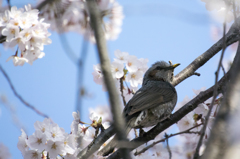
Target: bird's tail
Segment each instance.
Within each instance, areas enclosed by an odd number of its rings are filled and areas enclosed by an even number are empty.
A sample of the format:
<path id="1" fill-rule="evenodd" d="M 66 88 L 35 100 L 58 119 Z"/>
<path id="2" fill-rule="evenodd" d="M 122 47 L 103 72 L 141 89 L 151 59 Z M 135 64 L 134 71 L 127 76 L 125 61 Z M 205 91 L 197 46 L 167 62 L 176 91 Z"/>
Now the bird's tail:
<path id="1" fill-rule="evenodd" d="M 103 156 L 107 156 L 114 151 L 114 149 L 117 145 L 117 138 L 115 134 L 115 137 L 105 146 L 96 154 Z M 132 123 L 136 120 L 133 119 L 128 122 L 127 121 L 126 131 L 127 136 L 131 130 L 133 126 L 131 126 L 135 123 Z"/>

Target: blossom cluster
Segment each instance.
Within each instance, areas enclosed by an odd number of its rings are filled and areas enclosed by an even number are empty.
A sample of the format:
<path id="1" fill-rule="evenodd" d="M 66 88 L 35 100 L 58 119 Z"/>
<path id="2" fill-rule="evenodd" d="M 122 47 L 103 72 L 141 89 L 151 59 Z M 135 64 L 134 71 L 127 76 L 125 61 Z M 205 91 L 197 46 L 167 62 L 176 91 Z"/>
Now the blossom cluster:
<path id="1" fill-rule="evenodd" d="M 66 133 L 64 129 L 58 126 L 58 124 L 54 123 L 51 119 L 45 118 L 43 122 L 36 121 L 34 125 L 35 131 L 31 136 L 27 136 L 23 129 L 21 134 L 19 141 L 17 145 L 18 149 L 22 152 L 24 159 L 40 159 L 48 157 L 52 159 L 59 158 L 60 156 L 66 159 L 77 159 L 77 155 L 80 150 L 90 144 L 93 140 L 95 136 L 95 130 L 98 126 L 98 124 L 102 125 L 105 129 L 109 127 L 109 121 L 112 119 L 107 117 L 107 111 L 102 112 L 97 110 L 90 110 L 89 117 L 92 123 L 91 124 L 87 124 L 81 121 L 80 122 L 80 117 L 79 112 L 73 112 L 72 114 L 74 119 L 71 125 L 71 134 Z M 98 157 L 94 154 L 91 158 L 97 158 L 101 159 L 103 157 L 99 156 Z M 78 144 L 78 139 L 81 139 L 81 144 Z"/>
<path id="2" fill-rule="evenodd" d="M 18 149 L 23 153 L 24 159 L 39 159 L 43 158 L 48 154 L 50 158 L 55 158 L 59 155 L 66 156 L 65 158 L 71 158 L 77 150 L 77 146 L 75 136 L 72 134 L 67 134 L 64 130 L 64 129 L 59 127 L 56 123 L 53 122 L 49 119 L 45 118 L 43 122 L 36 121 L 34 125 L 35 131 L 31 136 L 27 136 L 27 135 L 22 129 L 22 133 L 20 137 L 19 136 L 19 141 L 17 145 Z"/>
<path id="3" fill-rule="evenodd" d="M 54 1 L 49 3 L 45 6 L 43 8 L 40 15 L 45 18 L 47 22 L 51 23 L 51 29 L 52 29 L 60 33 L 65 32 L 72 31 L 77 32 L 83 35 L 84 37 L 92 42 L 95 42 L 94 34 L 90 24 L 90 15 L 88 10 L 86 4 L 85 0 L 60 0 L 58 1 Z M 114 0 L 102 0 L 100 1 L 96 1 L 98 8 L 99 6 L 100 13 L 102 17 L 102 27 L 105 33 L 105 38 L 108 40 L 115 40 L 118 36 L 121 31 L 121 27 L 123 18 L 123 14 L 122 7 L 119 3 Z M 38 1 L 39 4 L 43 2 L 43 0 Z"/>
<path id="4" fill-rule="evenodd" d="M 136 56 L 132 55 L 128 55 L 130 54 L 126 52 L 121 52 L 120 50 L 116 50 L 114 54 L 115 54 L 116 59 L 115 57 L 114 60 L 111 64 L 111 69 L 114 80 L 115 78 L 117 89 L 118 87 L 120 92 L 120 83 L 119 79 L 123 79 L 122 80 L 130 83 L 130 89 L 127 85 L 123 88 L 123 95 L 125 96 L 125 100 L 127 101 L 131 99 L 133 91 L 135 93 L 138 88 L 138 86 L 142 84 L 143 76 L 147 69 L 148 69 L 147 62 L 148 64 L 148 59 L 140 58 L 139 60 Z M 103 79 L 103 75 L 99 64 L 93 66 L 94 71 L 93 71 L 92 75 L 93 75 L 94 82 L 100 85 L 103 85 L 103 89 L 105 90 L 105 87 Z"/>
<path id="5" fill-rule="evenodd" d="M 46 54 L 43 52 L 44 45 L 50 44 L 51 40 L 47 37 L 51 35 L 47 30 L 50 25 L 43 22 L 43 19 L 38 20 L 38 15 L 39 13 L 37 9 L 31 9 L 31 5 L 25 5 L 25 9 L 21 8 L 19 9 L 15 6 L 12 7 L 11 10 L 7 10 L 2 14 L 0 16 L 0 27 L 3 27 L 1 34 L 6 37 L 6 45 L 9 47 L 19 46 L 16 52 L 13 56 L 9 57 L 7 61 L 12 59 L 15 66 L 22 65 L 26 62 L 32 64 L 36 59 L 41 58 Z M 18 55 L 18 49 L 20 50 L 20 55 Z"/>
<path id="6" fill-rule="evenodd" d="M 240 14 L 237 8 L 240 4 L 240 1 L 238 0 L 233 0 L 235 1 L 229 0 L 200 0 L 204 2 L 205 2 L 205 6 L 208 11 L 211 11 L 212 14 L 211 14 L 213 18 L 221 22 L 226 18 L 226 22 L 231 22 L 234 18 L 234 13 L 238 17 Z"/>

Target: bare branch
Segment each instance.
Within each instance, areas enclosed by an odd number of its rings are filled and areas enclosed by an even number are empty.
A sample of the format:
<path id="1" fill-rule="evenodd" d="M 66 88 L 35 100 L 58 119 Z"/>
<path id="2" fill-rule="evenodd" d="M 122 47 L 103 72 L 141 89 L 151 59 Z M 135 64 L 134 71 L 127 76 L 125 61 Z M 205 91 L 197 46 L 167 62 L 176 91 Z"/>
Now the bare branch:
<path id="1" fill-rule="evenodd" d="M 184 80 L 189 77 L 193 75 L 196 70 L 202 66 L 210 59 L 216 54 L 223 48 L 223 38 L 220 39 L 220 40 L 211 47 L 208 50 L 198 57 L 190 64 L 183 70 L 179 73 L 177 74 L 173 80 L 172 85 L 176 86 L 177 85 Z M 240 20 L 240 16 L 233 24 L 226 35 L 226 46 L 228 46 L 234 43 L 240 39 L 239 29 L 240 27 L 238 24 Z"/>
<path id="2" fill-rule="evenodd" d="M 172 153 L 169 145 L 168 138 L 169 138 L 167 134 L 165 133 L 166 140 L 167 148 L 167 149 L 169 153 L 169 159 L 173 158 L 172 157 Z"/>
<path id="3" fill-rule="evenodd" d="M 11 81 L 9 77 L 0 64 L 0 70 L 3 74 L 4 76 L 7 80 L 15 96 L 26 106 L 34 111 L 41 116 L 45 118 L 49 118 L 48 116 L 37 109 L 32 105 L 25 101 L 17 92 Z"/>
<path id="4" fill-rule="evenodd" d="M 61 43 L 61 45 L 64 50 L 64 51 L 70 60 L 75 64 L 77 64 L 77 59 L 78 59 L 76 55 L 70 46 L 66 37 L 65 34 L 59 34 L 59 38 Z"/>
<path id="5" fill-rule="evenodd" d="M 87 0 L 87 6 L 90 13 L 90 18 L 91 26 L 94 32 L 98 51 L 99 56 L 102 70 L 104 77 L 104 81 L 106 85 L 108 92 L 111 108 L 113 116 L 114 124 L 115 122 L 114 127 L 116 131 L 116 135 L 118 140 L 121 141 L 127 141 L 127 137 L 125 129 L 125 121 L 123 117 L 121 112 L 122 112 L 120 105 L 121 105 L 120 99 L 116 90 L 115 83 L 112 76 L 111 70 L 110 61 L 107 52 L 106 42 L 103 30 L 102 29 L 102 20 L 100 14 L 100 12 L 97 6 L 96 1 L 92 0 Z M 122 148 L 124 149 L 120 149 L 121 153 L 121 156 L 125 159 L 131 158 L 128 149 Z"/>
<path id="6" fill-rule="evenodd" d="M 76 110 L 78 110 L 80 113 L 80 118 L 83 115 L 81 109 L 82 111 L 82 101 L 84 94 L 82 93 L 84 89 L 83 80 L 84 82 L 84 70 L 85 62 L 87 55 L 89 44 L 89 42 L 84 39 L 83 39 L 81 47 L 80 55 L 80 59 L 79 57 L 77 64 L 78 64 L 78 70 L 77 77 L 78 75 L 77 84 L 77 93 Z"/>
<path id="7" fill-rule="evenodd" d="M 16 109 L 14 105 L 10 103 L 5 95 L 1 95 L 0 93 L 0 104 L 1 102 L 3 106 L 4 105 L 10 112 L 13 123 L 19 130 L 22 129 L 25 131 L 26 131 L 26 129 L 24 125 L 19 119 L 17 115 L 17 113 Z"/>
<path id="8" fill-rule="evenodd" d="M 199 134 L 199 131 L 195 132 L 196 131 L 190 131 L 193 129 L 202 125 L 202 123 L 197 125 L 196 125 L 184 131 L 173 134 L 171 134 L 164 138 L 160 140 L 156 141 L 144 148 L 140 151 L 139 152 L 135 152 L 134 155 L 136 156 L 140 154 L 145 152 L 146 151 L 150 148 L 151 148 L 157 144 L 161 142 L 163 142 L 167 139 L 172 137 L 175 136 L 188 133 L 189 134 Z"/>
<path id="9" fill-rule="evenodd" d="M 200 76 L 200 73 L 194 72 L 193 75 Z"/>

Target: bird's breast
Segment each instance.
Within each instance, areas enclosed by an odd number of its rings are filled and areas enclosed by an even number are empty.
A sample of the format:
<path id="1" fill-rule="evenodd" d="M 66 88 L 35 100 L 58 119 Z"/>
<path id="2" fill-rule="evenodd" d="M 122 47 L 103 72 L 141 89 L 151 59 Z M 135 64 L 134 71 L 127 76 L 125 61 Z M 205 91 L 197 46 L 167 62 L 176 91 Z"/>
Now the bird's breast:
<path id="1" fill-rule="evenodd" d="M 136 119 L 134 126 L 136 128 L 144 127 L 148 127 L 156 125 L 156 124 L 164 119 L 169 116 L 174 108 L 175 104 L 173 101 L 172 101 L 160 105 L 156 107 L 146 110 L 142 111 L 138 116 Z"/>

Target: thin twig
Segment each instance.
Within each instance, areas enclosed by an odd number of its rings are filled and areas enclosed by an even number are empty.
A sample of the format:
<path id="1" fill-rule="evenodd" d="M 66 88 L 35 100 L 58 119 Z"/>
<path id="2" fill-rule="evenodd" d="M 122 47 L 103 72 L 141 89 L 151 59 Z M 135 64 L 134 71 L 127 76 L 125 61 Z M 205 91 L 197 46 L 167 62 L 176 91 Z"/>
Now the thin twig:
<path id="1" fill-rule="evenodd" d="M 167 147 L 167 149 L 169 153 L 169 159 L 173 158 L 172 157 L 172 153 L 169 145 L 168 139 L 168 136 L 165 132 L 166 141 Z"/>
<path id="2" fill-rule="evenodd" d="M 215 84 L 214 88 L 213 97 L 208 113 L 206 117 L 205 118 L 205 122 L 203 126 L 203 129 L 202 129 L 200 137 L 198 142 L 194 156 L 194 159 L 197 159 L 199 156 L 199 151 L 202 144 L 202 141 L 204 137 L 208 122 L 209 118 L 211 114 L 212 109 L 216 98 L 218 94 L 217 89 L 218 85 L 218 81 L 219 73 L 222 63 L 222 61 L 226 47 L 226 35 L 225 37 L 226 31 L 226 17 L 225 15 L 225 20 L 223 24 L 223 47 L 221 55 L 218 66 L 217 71 L 215 73 Z"/>
<path id="3" fill-rule="evenodd" d="M 198 57 L 184 69 L 179 73 L 175 76 L 172 82 L 172 85 L 175 86 L 182 82 L 184 80 L 193 75 L 195 71 L 201 67 L 202 66 L 215 55 L 223 48 L 224 39 L 222 37 L 221 39 L 208 49 L 208 50 Z M 240 39 L 240 33 L 239 28 L 240 28 L 239 24 L 240 18 L 239 16 L 237 19 L 232 25 L 225 37 L 225 42 L 227 47 L 228 46 L 234 43 Z"/>
<path id="4" fill-rule="evenodd" d="M 83 85 L 84 79 L 84 70 L 85 62 L 87 57 L 89 42 L 87 41 L 83 38 L 82 45 L 81 44 L 80 58 L 78 60 L 78 72 L 77 87 L 78 91 L 77 89 L 77 96 L 76 111 L 77 109 L 80 113 L 80 116 L 84 115 L 81 113 L 83 113 L 82 108 L 82 101 L 84 94 L 82 94 L 82 90 L 84 89 Z"/>
<path id="5" fill-rule="evenodd" d="M 125 107 L 126 105 L 126 101 L 124 96 L 123 93 L 124 86 L 123 85 L 123 79 L 125 77 L 120 78 L 120 89 L 122 98 L 124 105 Z"/>
<path id="6" fill-rule="evenodd" d="M 135 152 L 134 155 L 136 156 L 140 154 L 145 152 L 146 151 L 150 148 L 151 148 L 157 144 L 161 142 L 163 142 L 167 139 L 172 137 L 175 136 L 188 133 L 189 134 L 199 134 L 199 131 L 195 132 L 196 131 L 189 131 L 191 130 L 202 125 L 202 123 L 197 125 L 196 125 L 188 129 L 181 132 L 175 133 L 176 134 L 171 134 L 164 138 L 160 140 L 156 141 L 144 148 L 140 151 L 139 152 Z"/>
<path id="7" fill-rule="evenodd" d="M 19 130 L 22 129 L 25 131 L 26 131 L 26 129 L 24 125 L 25 124 L 22 124 L 17 115 L 17 112 L 14 106 L 15 105 L 13 105 L 8 101 L 6 96 L 4 95 L 0 95 L 0 103 L 1 103 L 8 109 L 9 109 L 12 119 L 13 123 Z"/>
<path id="8" fill-rule="evenodd" d="M 194 72 L 193 75 L 200 76 L 200 73 Z"/>
<path id="9" fill-rule="evenodd" d="M 18 99 L 26 106 L 34 111 L 41 116 L 45 118 L 49 118 L 48 116 L 37 109 L 32 105 L 25 101 L 17 92 L 11 81 L 9 77 L 0 64 L 0 70 L 3 74 L 4 76 L 7 80 L 13 92 Z"/>
<path id="10" fill-rule="evenodd" d="M 226 73 L 225 69 L 222 63 L 221 65 L 222 70 L 225 76 Z"/>
<path id="11" fill-rule="evenodd" d="M 69 59 L 75 64 L 77 64 L 77 59 L 78 59 L 76 55 L 70 46 L 65 35 L 66 34 L 59 34 L 59 38 L 61 43 L 61 45 L 64 50 L 64 51 Z"/>

